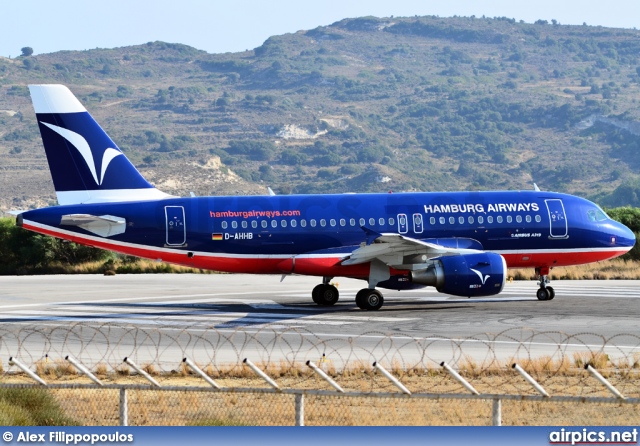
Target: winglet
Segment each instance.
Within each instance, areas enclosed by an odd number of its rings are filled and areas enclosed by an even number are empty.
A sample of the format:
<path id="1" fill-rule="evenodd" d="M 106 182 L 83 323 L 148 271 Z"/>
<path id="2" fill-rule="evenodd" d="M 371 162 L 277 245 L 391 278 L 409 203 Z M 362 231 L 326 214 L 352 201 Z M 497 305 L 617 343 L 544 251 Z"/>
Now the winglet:
<path id="1" fill-rule="evenodd" d="M 378 232 L 366 227 L 367 226 L 361 226 L 361 229 L 365 232 L 366 236 L 366 244 L 369 245 L 375 241 L 378 238 L 382 236 L 382 234 Z"/>

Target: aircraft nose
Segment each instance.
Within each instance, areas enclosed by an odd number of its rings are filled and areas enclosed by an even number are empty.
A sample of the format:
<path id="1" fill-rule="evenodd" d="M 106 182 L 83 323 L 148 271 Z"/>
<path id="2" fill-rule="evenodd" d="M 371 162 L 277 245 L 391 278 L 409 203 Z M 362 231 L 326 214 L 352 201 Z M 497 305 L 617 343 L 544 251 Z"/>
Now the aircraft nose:
<path id="1" fill-rule="evenodd" d="M 617 226 L 617 230 L 615 236 L 616 238 L 615 243 L 620 246 L 627 247 L 630 249 L 635 245 L 636 241 L 636 237 L 633 231 L 632 231 L 626 226 L 620 223 Z"/>

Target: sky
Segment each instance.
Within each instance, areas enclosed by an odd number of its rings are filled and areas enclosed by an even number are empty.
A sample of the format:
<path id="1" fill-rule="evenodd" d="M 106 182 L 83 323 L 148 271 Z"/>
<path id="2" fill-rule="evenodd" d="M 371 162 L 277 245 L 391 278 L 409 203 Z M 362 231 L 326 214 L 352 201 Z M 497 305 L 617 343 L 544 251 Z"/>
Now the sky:
<path id="1" fill-rule="evenodd" d="M 333 23 L 342 19 L 370 15 L 379 17 L 436 15 L 441 17 L 466 16 L 508 17 L 531 23 L 539 19 L 556 20 L 561 24 L 590 25 L 625 28 L 640 27 L 640 0 L 370 0 L 88 0 L 0 0 L 0 56 L 13 57 L 20 55 L 22 47 L 32 47 L 35 55 L 63 50 L 78 50 L 121 47 L 155 41 L 186 44 L 211 53 L 237 52 L 258 47 L 270 36 L 311 29 Z"/>

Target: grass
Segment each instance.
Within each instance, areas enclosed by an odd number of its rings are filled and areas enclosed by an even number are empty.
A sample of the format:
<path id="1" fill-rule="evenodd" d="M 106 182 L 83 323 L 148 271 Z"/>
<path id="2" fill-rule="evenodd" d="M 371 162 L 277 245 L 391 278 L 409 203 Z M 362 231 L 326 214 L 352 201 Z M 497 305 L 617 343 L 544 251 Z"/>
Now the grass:
<path id="1" fill-rule="evenodd" d="M 95 261 L 78 264 L 54 263 L 50 264 L 43 270 L 38 270 L 38 274 L 103 274 L 107 275 L 124 274 L 164 274 L 168 273 L 179 274 L 193 273 L 210 274 L 214 274 L 217 272 L 192 268 L 144 259 L 136 259 L 133 261 L 124 261 L 117 259 L 118 260 L 99 261 Z"/>
<path id="2" fill-rule="evenodd" d="M 0 425 L 27 426 L 52 426 L 79 425 L 78 421 L 65 415 L 62 409 L 59 401 L 54 398 L 53 394 L 45 389 L 34 388 L 24 389 L 6 389 L 0 388 Z"/>

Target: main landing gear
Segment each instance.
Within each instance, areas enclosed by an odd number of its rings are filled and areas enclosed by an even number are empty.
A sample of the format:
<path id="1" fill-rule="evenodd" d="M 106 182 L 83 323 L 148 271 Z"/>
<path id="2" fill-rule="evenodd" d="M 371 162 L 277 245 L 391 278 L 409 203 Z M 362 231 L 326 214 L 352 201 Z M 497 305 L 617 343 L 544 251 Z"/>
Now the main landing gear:
<path id="1" fill-rule="evenodd" d="M 364 310 L 373 311 L 377 310 L 382 307 L 384 300 L 383 295 L 376 289 L 367 288 L 359 291 L 356 295 L 356 304 L 359 308 Z"/>
<path id="2" fill-rule="evenodd" d="M 323 277 L 323 283 L 316 286 L 312 292 L 312 298 L 315 303 L 321 306 L 333 306 L 339 299 L 339 293 L 337 288 L 329 283 L 332 278 L 330 277 Z M 382 293 L 375 289 L 367 288 L 359 291 L 356 296 L 356 303 L 359 308 L 364 310 L 375 311 L 382 307 L 384 300 Z"/>
<path id="3" fill-rule="evenodd" d="M 312 298 L 315 303 L 322 306 L 331 306 L 335 304 L 339 299 L 339 293 L 337 288 L 329 283 L 332 278 L 330 277 L 323 277 L 323 283 L 315 287 L 312 292 Z"/>
<path id="4" fill-rule="evenodd" d="M 555 292 L 553 288 L 546 285 L 551 282 L 548 277 L 550 268 L 546 267 L 542 267 L 540 268 L 536 268 L 536 274 L 539 279 L 538 285 L 540 286 L 536 294 L 537 298 L 541 301 L 545 301 L 552 300 L 555 296 Z"/>

